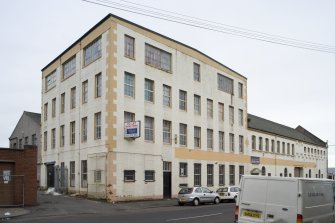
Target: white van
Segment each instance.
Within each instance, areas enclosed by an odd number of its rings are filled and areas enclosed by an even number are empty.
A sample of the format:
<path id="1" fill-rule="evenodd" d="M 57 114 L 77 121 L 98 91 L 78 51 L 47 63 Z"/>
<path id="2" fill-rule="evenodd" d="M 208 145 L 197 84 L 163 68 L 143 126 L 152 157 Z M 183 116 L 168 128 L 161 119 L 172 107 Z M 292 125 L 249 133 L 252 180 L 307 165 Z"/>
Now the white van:
<path id="1" fill-rule="evenodd" d="M 240 223 L 250 223 L 255 222 L 259 223 L 263 222 L 288 223 L 335 223 L 334 197 L 335 181 L 323 179 L 286 178 L 278 177 L 254 176 L 247 176 L 242 176 L 240 184 L 240 192 L 237 200 L 235 214 L 235 222 Z"/>

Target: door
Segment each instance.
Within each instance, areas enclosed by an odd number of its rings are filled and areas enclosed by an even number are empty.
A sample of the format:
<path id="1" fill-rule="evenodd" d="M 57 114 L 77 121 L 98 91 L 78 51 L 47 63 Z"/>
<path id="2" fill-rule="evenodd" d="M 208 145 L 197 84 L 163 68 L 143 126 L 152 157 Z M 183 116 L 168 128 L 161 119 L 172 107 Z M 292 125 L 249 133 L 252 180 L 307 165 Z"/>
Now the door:
<path id="1" fill-rule="evenodd" d="M 48 189 L 50 187 L 54 187 L 54 185 L 55 171 L 54 164 L 50 164 L 46 166 L 47 170 L 47 185 Z"/>
<path id="2" fill-rule="evenodd" d="M 166 199 L 170 199 L 171 197 L 171 166 L 171 162 L 163 162 L 163 198 Z"/>
<path id="3" fill-rule="evenodd" d="M 14 203 L 14 196 L 15 190 L 14 177 L 12 177 L 14 169 L 14 163 L 9 162 L 0 163 L 0 206 L 5 205 L 13 205 Z"/>

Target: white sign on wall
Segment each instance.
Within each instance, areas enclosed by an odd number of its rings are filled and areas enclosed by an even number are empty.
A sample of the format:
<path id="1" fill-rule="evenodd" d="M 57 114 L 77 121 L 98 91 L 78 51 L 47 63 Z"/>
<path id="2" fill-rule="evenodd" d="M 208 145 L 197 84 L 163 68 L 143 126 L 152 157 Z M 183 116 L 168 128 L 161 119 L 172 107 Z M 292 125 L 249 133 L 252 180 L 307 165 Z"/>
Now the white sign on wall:
<path id="1" fill-rule="evenodd" d="M 140 129 L 141 129 L 140 125 L 140 121 L 134 121 L 132 122 L 125 122 L 124 125 L 124 137 L 127 138 L 136 138 L 140 137 Z"/>
<path id="2" fill-rule="evenodd" d="M 8 183 L 11 179 L 11 171 L 9 170 L 3 170 L 3 178 L 4 184 L 8 184 Z"/>

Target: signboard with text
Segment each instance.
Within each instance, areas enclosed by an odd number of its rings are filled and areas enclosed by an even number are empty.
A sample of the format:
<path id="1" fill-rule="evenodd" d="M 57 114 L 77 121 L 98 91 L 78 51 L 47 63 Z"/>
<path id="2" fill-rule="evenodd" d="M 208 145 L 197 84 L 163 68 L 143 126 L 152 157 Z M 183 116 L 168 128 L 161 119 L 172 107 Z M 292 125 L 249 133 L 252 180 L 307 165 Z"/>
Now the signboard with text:
<path id="1" fill-rule="evenodd" d="M 140 125 L 140 121 L 134 121 L 132 122 L 125 122 L 124 125 L 124 137 L 127 138 L 136 138 L 140 137 L 140 131 L 141 127 Z"/>
<path id="2" fill-rule="evenodd" d="M 260 164 L 260 157 L 253 156 L 249 157 L 251 158 L 251 164 Z"/>

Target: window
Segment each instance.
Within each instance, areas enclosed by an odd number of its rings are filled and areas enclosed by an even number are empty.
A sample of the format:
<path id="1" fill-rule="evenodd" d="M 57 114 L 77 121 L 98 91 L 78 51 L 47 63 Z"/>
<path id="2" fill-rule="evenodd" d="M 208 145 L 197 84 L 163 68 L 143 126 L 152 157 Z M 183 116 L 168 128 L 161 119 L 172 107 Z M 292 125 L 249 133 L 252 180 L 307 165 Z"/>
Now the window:
<path id="1" fill-rule="evenodd" d="M 239 166 L 239 183 L 241 179 L 241 178 L 244 174 L 244 166 Z"/>
<path id="2" fill-rule="evenodd" d="M 194 72 L 192 73 L 194 73 L 193 78 L 194 76 L 194 81 L 196 81 L 200 82 L 201 79 L 200 74 L 200 65 L 196 63 L 193 63 L 193 68 Z"/>
<path id="3" fill-rule="evenodd" d="M 182 177 L 187 177 L 188 173 L 187 171 L 188 171 L 187 167 L 187 163 L 179 163 L 179 176 Z"/>
<path id="4" fill-rule="evenodd" d="M 145 101 L 154 102 L 154 81 L 147 79 L 145 79 L 145 83 L 144 90 Z"/>
<path id="5" fill-rule="evenodd" d="M 267 137 L 265 140 L 265 151 L 268 152 L 269 152 L 269 140 Z"/>
<path id="6" fill-rule="evenodd" d="M 87 142 L 87 134 L 88 136 L 87 131 L 87 117 L 83 117 L 85 118 L 82 118 L 82 122 L 81 129 L 82 129 L 81 132 L 81 141 L 83 142 Z"/>
<path id="7" fill-rule="evenodd" d="M 290 145 L 291 144 L 287 143 L 287 154 L 290 155 L 291 153 Z"/>
<path id="8" fill-rule="evenodd" d="M 55 149 L 56 145 L 56 129 L 55 128 L 51 130 L 51 148 L 54 149 Z"/>
<path id="9" fill-rule="evenodd" d="M 88 101 L 88 80 L 87 80 L 83 82 L 82 85 L 82 104 L 87 103 Z"/>
<path id="10" fill-rule="evenodd" d="M 145 140 L 148 141 L 152 141 L 153 143 L 154 139 L 154 118 L 146 116 L 145 117 Z"/>
<path id="11" fill-rule="evenodd" d="M 224 132 L 220 131 L 219 132 L 219 149 L 220 151 L 224 151 L 225 147 L 224 149 Z"/>
<path id="12" fill-rule="evenodd" d="M 285 154 L 285 142 L 282 142 L 282 154 Z"/>
<path id="13" fill-rule="evenodd" d="M 81 160 L 81 187 L 83 188 L 87 188 L 88 184 L 87 173 L 87 160 Z"/>
<path id="14" fill-rule="evenodd" d="M 266 174 L 266 168 L 263 166 L 261 169 L 261 175 L 265 176 Z"/>
<path id="15" fill-rule="evenodd" d="M 70 123 L 70 143 L 71 145 L 75 144 L 75 121 L 74 121 Z"/>
<path id="16" fill-rule="evenodd" d="M 284 177 L 287 177 L 288 175 L 288 171 L 286 167 L 284 170 Z"/>
<path id="17" fill-rule="evenodd" d="M 172 71 L 171 60 L 171 54 L 163 50 L 157 48 L 148 44 L 145 44 L 145 62 L 146 64 L 162 70 L 170 72 Z"/>
<path id="18" fill-rule="evenodd" d="M 239 82 L 238 85 L 238 97 L 243 99 L 243 84 Z"/>
<path id="19" fill-rule="evenodd" d="M 65 131 L 64 133 L 65 129 L 65 127 L 66 126 L 62 125 L 60 127 L 60 147 L 64 147 L 65 141 Z"/>
<path id="20" fill-rule="evenodd" d="M 220 121 L 224 121 L 224 104 L 222 103 L 218 103 L 218 120 Z"/>
<path id="21" fill-rule="evenodd" d="M 194 166 L 194 186 L 201 186 L 201 164 L 199 163 L 195 163 Z"/>
<path id="22" fill-rule="evenodd" d="M 235 166 L 233 165 L 229 165 L 229 185 L 235 185 Z"/>
<path id="23" fill-rule="evenodd" d="M 239 125 L 242 126 L 243 126 L 243 110 L 241 109 L 240 108 L 238 112 L 239 118 Z"/>
<path id="24" fill-rule="evenodd" d="M 259 137 L 259 148 L 258 148 L 261 152 L 263 149 L 263 141 L 262 137 Z"/>
<path id="25" fill-rule="evenodd" d="M 171 87 L 166 85 L 163 85 L 163 105 L 167 107 L 171 107 Z"/>
<path id="26" fill-rule="evenodd" d="M 63 113 L 65 112 L 65 93 L 62 93 L 61 96 L 61 100 L 60 105 L 61 109 L 60 109 L 62 114 Z"/>
<path id="27" fill-rule="evenodd" d="M 135 75 L 127 72 L 125 72 L 124 83 L 124 95 L 126 96 L 135 97 L 135 91 L 134 93 L 135 83 Z"/>
<path id="28" fill-rule="evenodd" d="M 200 148 L 201 146 L 201 127 L 194 126 L 194 147 L 196 148 Z"/>
<path id="29" fill-rule="evenodd" d="M 32 145 L 37 145 L 37 139 L 36 134 L 33 134 L 32 137 Z"/>
<path id="30" fill-rule="evenodd" d="M 55 117 L 56 115 L 56 98 L 52 99 L 52 117 Z"/>
<path id="31" fill-rule="evenodd" d="M 29 136 L 25 137 L 25 145 L 28 145 L 29 141 L 29 137 L 27 137 Z"/>
<path id="32" fill-rule="evenodd" d="M 62 65 L 63 69 L 63 79 L 65 79 L 73 75 L 74 73 L 75 75 L 76 69 L 76 56 L 74 56 L 71 58 Z"/>
<path id="33" fill-rule="evenodd" d="M 220 186 L 224 186 L 225 184 L 225 165 L 221 164 L 219 166 L 219 184 Z"/>
<path id="34" fill-rule="evenodd" d="M 47 76 L 46 75 L 45 82 L 45 91 L 47 91 L 54 87 L 55 85 L 56 87 L 56 70 L 54 70 L 54 71 Z"/>
<path id="35" fill-rule="evenodd" d="M 101 42 L 101 37 L 99 37 L 87 46 L 84 49 L 84 66 L 86 66 L 101 57 L 102 53 Z"/>
<path id="36" fill-rule="evenodd" d="M 201 113 L 201 97 L 198 95 L 194 95 L 194 110 L 195 114 L 196 114 L 200 115 Z"/>
<path id="37" fill-rule="evenodd" d="M 223 75 L 218 73 L 218 89 L 227 93 L 232 94 L 233 94 L 233 79 L 227 77 Z"/>
<path id="38" fill-rule="evenodd" d="M 126 112 L 125 110 L 124 115 L 124 122 L 130 122 L 135 121 L 135 114 L 130 112 Z"/>
<path id="39" fill-rule="evenodd" d="M 256 150 L 256 136 L 254 135 L 252 135 L 252 150 Z"/>
<path id="40" fill-rule="evenodd" d="M 75 161 L 70 161 L 70 187 L 74 187 L 75 185 L 75 177 L 76 173 L 75 172 Z"/>
<path id="41" fill-rule="evenodd" d="M 209 186 L 210 187 L 214 185 L 214 182 L 213 184 L 214 180 L 213 171 L 214 167 L 213 164 L 208 164 L 207 167 L 207 186 Z"/>
<path id="42" fill-rule="evenodd" d="M 277 141 L 277 153 L 280 153 L 280 141 Z"/>
<path id="43" fill-rule="evenodd" d="M 44 106 L 44 121 L 47 121 L 48 117 L 48 103 L 45 103 Z"/>
<path id="44" fill-rule="evenodd" d="M 295 153 L 295 148 L 293 143 L 292 145 L 292 155 L 296 154 Z M 325 151 L 324 154 L 325 156 Z"/>
<path id="45" fill-rule="evenodd" d="M 273 152 L 274 154 L 275 150 L 275 141 L 273 140 L 271 140 L 271 152 Z"/>
<path id="46" fill-rule="evenodd" d="M 101 177 L 102 171 L 100 170 L 94 170 L 94 183 L 100 183 L 101 181 L 102 175 Z"/>
<path id="47" fill-rule="evenodd" d="M 230 125 L 233 125 L 234 123 L 234 107 L 233 106 L 229 106 L 229 121 Z"/>
<path id="48" fill-rule="evenodd" d="M 185 124 L 180 123 L 179 126 L 179 144 L 182 146 L 187 146 L 187 125 Z"/>
<path id="49" fill-rule="evenodd" d="M 207 117 L 209 118 L 213 118 L 213 101 L 211 99 L 207 99 Z"/>
<path id="50" fill-rule="evenodd" d="M 76 108 L 76 87 L 72 87 L 74 88 L 71 88 L 71 106 L 70 104 L 71 109 Z"/>
<path id="51" fill-rule="evenodd" d="M 22 139 L 19 139 L 19 148 L 22 149 Z"/>
<path id="52" fill-rule="evenodd" d="M 187 109 L 187 92 L 182 90 L 179 90 L 179 109 L 182 110 L 186 111 Z"/>
<path id="53" fill-rule="evenodd" d="M 99 113 L 95 113 L 95 139 L 101 139 L 101 112 L 97 112 Z"/>
<path id="54" fill-rule="evenodd" d="M 47 149 L 47 131 L 45 131 L 44 134 L 44 151 L 48 150 Z M 19 148 L 20 148 L 20 147 L 19 146 Z"/>
<path id="55" fill-rule="evenodd" d="M 124 181 L 127 182 L 135 182 L 135 170 L 124 170 Z"/>
<path id="56" fill-rule="evenodd" d="M 163 143 L 166 144 L 171 144 L 171 122 L 166 120 L 163 120 Z"/>
<path id="57" fill-rule="evenodd" d="M 211 149 L 212 151 L 213 147 L 213 130 L 211 129 L 207 129 L 207 149 Z"/>
<path id="58" fill-rule="evenodd" d="M 155 181 L 155 171 L 153 170 L 145 170 L 145 181 L 147 182 L 151 182 Z"/>
<path id="59" fill-rule="evenodd" d="M 239 152 L 242 153 L 244 152 L 244 137 L 241 135 L 239 135 Z"/>
<path id="60" fill-rule="evenodd" d="M 135 57 L 135 39 L 133 37 L 126 35 L 125 34 L 124 41 L 124 56 L 129 58 L 134 59 Z"/>
<path id="61" fill-rule="evenodd" d="M 234 145 L 235 147 L 234 142 L 234 134 L 230 133 L 229 136 L 229 142 L 230 148 L 230 152 L 234 152 L 235 150 Z"/>
<path id="62" fill-rule="evenodd" d="M 102 96 L 102 77 L 101 73 L 100 73 L 96 75 L 95 78 L 95 97 L 97 98 Z"/>

